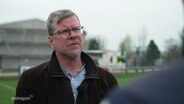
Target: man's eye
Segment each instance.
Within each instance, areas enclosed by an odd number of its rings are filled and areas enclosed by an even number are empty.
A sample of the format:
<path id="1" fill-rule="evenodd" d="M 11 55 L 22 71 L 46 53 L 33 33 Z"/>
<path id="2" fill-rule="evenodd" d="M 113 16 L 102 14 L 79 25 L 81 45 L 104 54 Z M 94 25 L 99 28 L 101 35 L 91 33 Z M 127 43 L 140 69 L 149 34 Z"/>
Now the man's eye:
<path id="1" fill-rule="evenodd" d="M 81 29 L 79 28 L 73 28 L 72 31 L 79 31 Z"/>
<path id="2" fill-rule="evenodd" d="M 58 31 L 59 34 L 66 34 L 70 31 L 68 30 L 61 30 L 63 31 Z"/>

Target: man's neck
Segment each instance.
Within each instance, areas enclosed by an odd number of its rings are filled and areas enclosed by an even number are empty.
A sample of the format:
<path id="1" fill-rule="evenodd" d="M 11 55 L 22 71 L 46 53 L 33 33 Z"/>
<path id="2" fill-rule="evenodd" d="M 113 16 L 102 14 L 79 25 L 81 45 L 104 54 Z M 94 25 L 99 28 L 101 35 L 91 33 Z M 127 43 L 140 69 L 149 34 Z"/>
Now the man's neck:
<path id="1" fill-rule="evenodd" d="M 68 58 L 67 56 L 59 55 L 56 54 L 60 65 L 61 66 L 73 75 L 77 73 L 77 72 L 83 65 L 82 61 L 80 56 L 78 56 L 74 58 Z"/>

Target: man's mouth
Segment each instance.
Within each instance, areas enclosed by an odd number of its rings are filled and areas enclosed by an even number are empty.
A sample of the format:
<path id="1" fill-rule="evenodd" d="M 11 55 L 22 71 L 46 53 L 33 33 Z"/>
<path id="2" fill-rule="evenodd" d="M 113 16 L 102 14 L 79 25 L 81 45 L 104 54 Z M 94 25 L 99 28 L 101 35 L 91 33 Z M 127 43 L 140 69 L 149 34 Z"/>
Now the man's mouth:
<path id="1" fill-rule="evenodd" d="M 79 43 L 73 43 L 68 46 L 73 47 L 79 45 Z"/>

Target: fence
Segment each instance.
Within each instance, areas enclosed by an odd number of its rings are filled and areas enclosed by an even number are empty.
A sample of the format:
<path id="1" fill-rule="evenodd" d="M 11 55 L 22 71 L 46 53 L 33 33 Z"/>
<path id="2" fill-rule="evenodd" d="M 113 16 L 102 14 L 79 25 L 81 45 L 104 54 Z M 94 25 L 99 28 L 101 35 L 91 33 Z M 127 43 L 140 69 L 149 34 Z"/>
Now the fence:
<path id="1" fill-rule="evenodd" d="M 152 66 L 137 67 L 130 67 L 122 68 L 118 66 L 110 66 L 109 69 L 110 72 L 117 73 L 134 73 L 145 72 L 149 72 L 158 71 L 162 69 L 160 67 Z"/>

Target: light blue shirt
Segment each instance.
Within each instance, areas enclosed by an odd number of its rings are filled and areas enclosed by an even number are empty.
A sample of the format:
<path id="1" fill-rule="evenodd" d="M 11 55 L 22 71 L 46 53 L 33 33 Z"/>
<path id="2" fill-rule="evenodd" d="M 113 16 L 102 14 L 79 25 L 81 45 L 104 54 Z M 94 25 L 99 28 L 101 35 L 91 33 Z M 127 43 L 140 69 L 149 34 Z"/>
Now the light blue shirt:
<path id="1" fill-rule="evenodd" d="M 71 75 L 67 70 L 62 67 L 61 68 L 65 75 L 70 79 L 71 87 L 72 89 L 75 102 L 75 104 L 76 104 L 76 100 L 78 93 L 77 88 L 79 87 L 77 86 L 81 86 L 80 85 L 84 79 L 85 77 L 86 72 L 85 67 L 85 65 L 83 65 L 81 69 L 74 75 Z"/>

